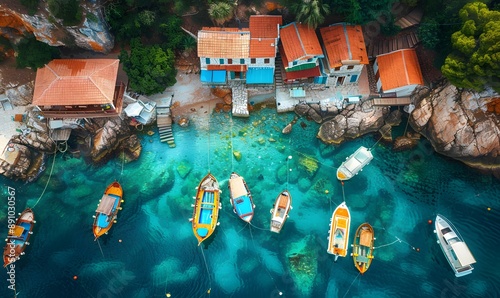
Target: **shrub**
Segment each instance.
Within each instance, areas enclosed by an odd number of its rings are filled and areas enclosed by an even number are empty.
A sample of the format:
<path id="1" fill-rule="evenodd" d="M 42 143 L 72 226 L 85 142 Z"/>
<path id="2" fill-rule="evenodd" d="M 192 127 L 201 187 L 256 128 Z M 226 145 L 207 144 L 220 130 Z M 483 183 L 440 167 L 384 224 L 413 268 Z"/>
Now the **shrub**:
<path id="1" fill-rule="evenodd" d="M 51 61 L 52 59 L 60 57 L 60 52 L 58 48 L 50 46 L 45 43 L 37 41 L 33 36 L 28 38 L 24 39 L 18 44 L 17 51 L 18 54 L 16 59 L 16 63 L 18 68 L 23 68 L 30 67 L 33 69 L 41 68 L 47 63 Z"/>

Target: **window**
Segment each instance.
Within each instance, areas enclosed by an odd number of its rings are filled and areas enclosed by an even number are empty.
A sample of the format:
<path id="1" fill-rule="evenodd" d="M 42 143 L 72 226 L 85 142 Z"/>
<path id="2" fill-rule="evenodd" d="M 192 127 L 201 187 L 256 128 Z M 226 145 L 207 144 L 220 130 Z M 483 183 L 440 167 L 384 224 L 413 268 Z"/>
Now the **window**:
<path id="1" fill-rule="evenodd" d="M 269 58 L 265 58 L 264 61 L 265 64 L 269 64 L 270 63 L 270 59 Z"/>
<path id="2" fill-rule="evenodd" d="M 293 61 L 293 64 L 294 66 L 297 65 L 297 61 Z"/>
<path id="3" fill-rule="evenodd" d="M 219 59 L 220 64 L 224 64 L 224 59 L 220 58 L 222 59 Z"/>
<path id="4" fill-rule="evenodd" d="M 245 59 L 240 59 L 240 64 L 245 64 Z"/>
<path id="5" fill-rule="evenodd" d="M 206 61 L 205 62 L 206 64 L 210 64 L 210 58 L 205 58 Z"/>
<path id="6" fill-rule="evenodd" d="M 341 67 L 335 67 L 334 70 L 336 71 L 340 71 Z"/>
<path id="7" fill-rule="evenodd" d="M 255 58 L 251 58 L 251 64 L 255 64 L 256 63 L 256 59 Z"/>
<path id="8" fill-rule="evenodd" d="M 232 64 L 232 59 L 228 59 L 228 64 Z"/>
<path id="9" fill-rule="evenodd" d="M 347 70 L 351 70 L 355 67 L 353 65 L 349 65 L 348 67 L 347 65 Z"/>

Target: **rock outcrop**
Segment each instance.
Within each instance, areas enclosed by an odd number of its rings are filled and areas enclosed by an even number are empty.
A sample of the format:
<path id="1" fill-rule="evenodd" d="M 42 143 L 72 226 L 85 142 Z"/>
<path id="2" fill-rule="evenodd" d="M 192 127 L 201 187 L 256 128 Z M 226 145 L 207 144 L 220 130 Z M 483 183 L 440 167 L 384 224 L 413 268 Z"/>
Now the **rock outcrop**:
<path id="1" fill-rule="evenodd" d="M 360 104 L 349 105 L 332 119 L 321 124 L 317 137 L 321 139 L 323 142 L 331 144 L 339 144 L 348 139 L 354 139 L 364 134 L 377 131 L 384 125 L 386 117 L 389 115 L 389 107 L 373 107 L 371 99 Z"/>
<path id="2" fill-rule="evenodd" d="M 472 167 L 489 172 L 500 178 L 500 116 L 492 106 L 496 104 L 500 98 L 498 94 L 489 89 L 480 93 L 462 90 L 444 81 L 427 95 L 416 99 L 416 107 L 410 118 L 410 125 L 418 132 L 425 136 L 430 141 L 437 152 L 461 161 Z"/>
<path id="3" fill-rule="evenodd" d="M 35 15 L 30 15 L 22 11 L 0 6 L 0 31 L 1 35 L 7 37 L 14 45 L 23 37 L 33 33 L 37 40 L 48 44 L 52 46 L 76 46 L 86 50 L 105 53 L 109 52 L 114 47 L 114 39 L 109 31 L 98 3 L 87 2 L 81 1 L 80 6 L 82 10 L 82 21 L 80 25 L 74 26 L 64 26 L 62 20 L 56 18 L 51 14 L 46 1 L 40 1 L 39 8 Z"/>

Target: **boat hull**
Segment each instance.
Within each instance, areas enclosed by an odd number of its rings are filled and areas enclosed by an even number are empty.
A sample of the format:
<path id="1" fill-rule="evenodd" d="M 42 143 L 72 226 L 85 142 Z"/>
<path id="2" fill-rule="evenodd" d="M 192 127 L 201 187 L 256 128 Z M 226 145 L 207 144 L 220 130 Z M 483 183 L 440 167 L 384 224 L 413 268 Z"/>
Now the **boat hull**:
<path id="1" fill-rule="evenodd" d="M 30 235 L 32 234 L 35 221 L 35 217 L 31 208 L 26 208 L 16 220 L 14 227 L 10 228 L 8 234 L 7 239 L 7 243 L 4 249 L 3 260 L 4 258 L 4 268 L 11 264 L 18 260 L 23 253 L 26 247 L 29 243 Z"/>
<path id="2" fill-rule="evenodd" d="M 369 223 L 364 223 L 359 226 L 355 234 L 353 245 L 353 250 L 352 254 L 355 267 L 356 267 L 361 274 L 363 274 L 370 268 L 373 258 L 374 244 L 374 240 L 375 240 L 373 227 Z"/>
<path id="3" fill-rule="evenodd" d="M 123 196 L 123 190 L 120 184 L 116 181 L 108 186 L 105 191 L 103 197 L 100 202 L 96 211 L 95 217 L 93 225 L 93 232 L 95 240 L 107 233 L 108 233 L 117 217 L 118 211 L 120 210 Z M 111 203 L 114 204 L 108 208 L 110 208 L 109 212 L 101 212 L 100 209 L 103 203 L 102 200 L 115 200 Z"/>
<path id="4" fill-rule="evenodd" d="M 271 232 L 280 233 L 281 230 L 289 215 L 290 210 L 293 209 L 292 204 L 292 197 L 290 193 L 285 189 L 280 193 L 276 199 L 273 207 L 270 211 L 272 215 L 271 216 L 271 221 L 270 228 Z"/>
<path id="5" fill-rule="evenodd" d="M 198 246 L 205 240 L 209 238 L 214 232 L 218 222 L 219 209 L 221 209 L 219 184 L 216 179 L 212 174 L 208 173 L 200 182 L 197 188 L 197 192 L 193 212 L 192 223 L 192 227 L 194 234 L 198 241 Z"/>
<path id="6" fill-rule="evenodd" d="M 470 274 L 474 268 L 472 266 L 476 261 L 473 256 L 461 235 L 451 222 L 443 216 L 438 214 L 435 220 L 435 232 L 437 237 L 437 241 L 456 277 L 461 277 Z"/>
<path id="7" fill-rule="evenodd" d="M 334 255 L 344 257 L 347 255 L 349 245 L 350 229 L 350 221 L 351 219 L 349 210 L 344 201 L 335 209 L 333 213 L 331 218 L 327 252 Z"/>
<path id="8" fill-rule="evenodd" d="M 230 202 L 233 207 L 233 211 L 244 221 L 249 223 L 252 219 L 254 215 L 254 209 L 255 207 L 252 196 L 248 187 L 245 180 L 241 176 L 234 172 L 233 172 L 230 177 L 228 185 L 230 196 Z"/>
<path id="9" fill-rule="evenodd" d="M 342 181 L 351 179 L 351 178 L 359 173 L 363 168 L 365 166 L 373 159 L 373 155 L 369 149 L 363 146 L 359 148 L 343 162 L 337 170 L 337 179 Z"/>

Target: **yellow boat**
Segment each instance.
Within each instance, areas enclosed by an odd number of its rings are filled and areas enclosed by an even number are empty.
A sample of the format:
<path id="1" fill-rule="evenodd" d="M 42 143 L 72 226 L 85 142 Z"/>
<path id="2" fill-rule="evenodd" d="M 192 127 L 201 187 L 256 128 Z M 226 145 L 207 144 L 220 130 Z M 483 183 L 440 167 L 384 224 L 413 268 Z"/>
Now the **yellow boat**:
<path id="1" fill-rule="evenodd" d="M 339 256 L 346 257 L 349 245 L 350 227 L 350 213 L 345 201 L 335 208 L 331 218 L 327 252 L 331 254 L 335 255 L 335 262 Z"/>
<path id="2" fill-rule="evenodd" d="M 356 232 L 355 237 L 353 243 L 353 252 L 352 254 L 354 262 L 355 267 L 359 270 L 361 274 L 365 273 L 369 268 L 371 264 L 374 257 L 373 255 L 374 247 L 374 240 L 375 240 L 373 227 L 369 223 L 364 223 L 359 226 Z"/>
<path id="3" fill-rule="evenodd" d="M 115 181 L 108 186 L 105 191 L 103 196 L 100 201 L 96 211 L 96 215 L 94 216 L 93 231 L 96 240 L 101 236 L 105 234 L 110 230 L 112 226 L 116 221 L 118 211 L 122 209 L 120 206 L 122 202 L 123 192 L 121 185 Z"/>
<path id="4" fill-rule="evenodd" d="M 221 209 L 219 184 L 216 179 L 212 174 L 208 173 L 200 182 L 197 188 L 197 193 L 195 198 L 195 202 L 193 212 L 193 216 L 190 220 L 192 223 L 192 227 L 194 234 L 198 241 L 198 245 L 211 236 L 218 224 L 218 219 L 219 209 Z"/>

